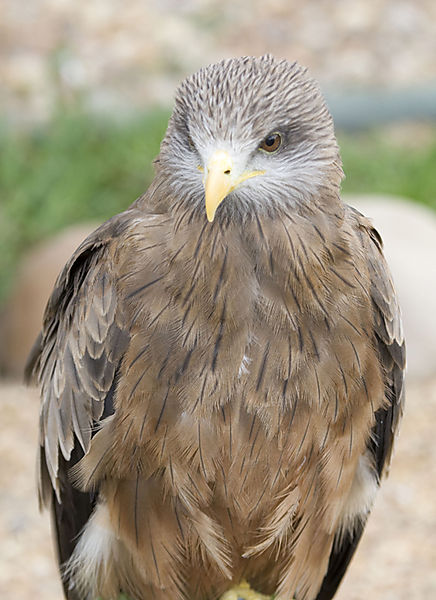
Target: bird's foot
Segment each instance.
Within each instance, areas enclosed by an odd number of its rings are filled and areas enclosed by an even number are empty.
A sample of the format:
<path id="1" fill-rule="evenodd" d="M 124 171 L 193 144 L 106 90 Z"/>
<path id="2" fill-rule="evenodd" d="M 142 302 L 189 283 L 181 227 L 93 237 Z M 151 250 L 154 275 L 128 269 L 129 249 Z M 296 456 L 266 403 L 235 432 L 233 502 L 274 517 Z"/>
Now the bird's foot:
<path id="1" fill-rule="evenodd" d="M 252 589 L 248 583 L 244 580 L 238 585 L 233 587 L 222 595 L 219 600 L 271 600 L 271 596 L 266 595 L 259 593 Z"/>

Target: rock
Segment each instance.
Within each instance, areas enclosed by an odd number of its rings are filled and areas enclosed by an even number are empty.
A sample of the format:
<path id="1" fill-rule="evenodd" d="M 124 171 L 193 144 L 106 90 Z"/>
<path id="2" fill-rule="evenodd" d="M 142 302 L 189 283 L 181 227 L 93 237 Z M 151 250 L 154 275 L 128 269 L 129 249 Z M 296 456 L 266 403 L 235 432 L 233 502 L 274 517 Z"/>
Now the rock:
<path id="1" fill-rule="evenodd" d="M 429 209 L 402 198 L 383 196 L 373 196 L 349 195 L 343 199 L 371 219 L 383 238 L 386 257 L 391 269 L 398 294 L 402 312 L 407 351 L 407 381 L 417 380 L 436 375 L 436 319 L 435 315 L 436 299 L 436 214 Z"/>
<path id="2" fill-rule="evenodd" d="M 2 311 L 1 326 L 0 369 L 6 376 L 19 378 L 23 377 L 23 369 L 29 352 L 41 328 L 44 309 L 57 276 L 64 265 L 74 251 L 88 234 L 95 229 L 95 225 L 87 224 L 82 224 L 68 228 L 42 244 L 30 250 L 23 260 L 19 269 L 11 295 Z"/>

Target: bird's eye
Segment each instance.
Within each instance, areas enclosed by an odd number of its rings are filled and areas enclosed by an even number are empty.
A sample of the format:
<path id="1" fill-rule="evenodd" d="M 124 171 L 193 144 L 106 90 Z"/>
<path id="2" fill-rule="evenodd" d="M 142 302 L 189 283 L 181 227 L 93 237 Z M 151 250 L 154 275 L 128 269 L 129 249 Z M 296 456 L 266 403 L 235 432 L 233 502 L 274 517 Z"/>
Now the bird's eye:
<path id="1" fill-rule="evenodd" d="M 258 148 L 264 151 L 270 153 L 277 151 L 281 145 L 282 141 L 282 136 L 278 133 L 273 133 L 265 137 Z"/>

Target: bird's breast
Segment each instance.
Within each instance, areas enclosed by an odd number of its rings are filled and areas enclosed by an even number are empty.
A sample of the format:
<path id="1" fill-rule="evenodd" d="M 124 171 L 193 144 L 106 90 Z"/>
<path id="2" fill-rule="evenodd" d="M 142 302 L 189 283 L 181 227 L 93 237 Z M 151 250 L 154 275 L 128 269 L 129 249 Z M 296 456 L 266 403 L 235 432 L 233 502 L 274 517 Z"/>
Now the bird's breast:
<path id="1" fill-rule="evenodd" d="M 359 283 L 360 264 L 345 260 L 342 247 L 335 249 L 306 218 L 296 222 L 252 221 L 243 233 L 235 228 L 224 231 L 215 224 L 205 224 L 196 231 L 181 226 L 171 237 L 156 227 L 148 231 L 149 238 L 127 270 L 133 274 L 124 284 L 125 300 L 131 323 L 131 343 L 124 359 L 119 380 L 116 417 L 120 438 L 145 451 L 143 461 L 151 469 L 172 455 L 185 456 L 208 477 L 225 460 L 230 466 L 238 454 L 245 457 L 244 465 L 272 460 L 277 465 L 280 452 L 294 452 L 300 463 L 313 445 L 322 446 L 338 423 L 343 425 L 354 404 L 369 405 L 366 391 L 375 376 L 377 361 L 367 335 L 371 307 L 364 288 Z M 268 446 L 270 458 L 256 450 Z"/>

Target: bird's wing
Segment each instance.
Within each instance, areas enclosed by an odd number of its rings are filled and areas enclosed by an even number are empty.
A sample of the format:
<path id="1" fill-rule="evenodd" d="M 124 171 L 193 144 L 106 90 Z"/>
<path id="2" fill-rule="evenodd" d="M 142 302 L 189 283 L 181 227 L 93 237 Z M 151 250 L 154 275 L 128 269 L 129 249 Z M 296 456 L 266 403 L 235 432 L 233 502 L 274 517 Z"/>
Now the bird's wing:
<path id="1" fill-rule="evenodd" d="M 381 365 L 384 375 L 387 405 L 375 412 L 375 422 L 368 444 L 368 448 L 373 458 L 379 480 L 387 470 L 390 462 L 395 434 L 402 416 L 404 401 L 404 388 L 405 348 L 399 308 L 389 269 L 383 255 L 383 242 L 377 231 L 365 217 L 353 209 L 350 209 L 357 222 L 358 231 L 362 245 L 366 252 L 368 268 L 371 284 L 370 292 L 373 310 L 374 341 L 378 350 Z M 348 533 L 335 545 L 330 557 L 328 570 L 316 600 L 330 600 L 334 595 L 350 562 L 364 529 L 364 523 L 356 522 L 354 531 Z"/>
<path id="2" fill-rule="evenodd" d="M 77 536 L 91 513 L 95 500 L 91 494 L 85 494 L 72 487 L 67 472 L 88 451 L 96 423 L 113 412 L 113 400 L 117 370 L 128 342 L 128 335 L 120 310 L 113 267 L 114 240 L 123 226 L 123 219 L 117 216 L 90 235 L 75 252 L 59 276 L 46 308 L 42 330 L 30 354 L 26 369 L 26 380 L 38 381 L 41 387 L 40 440 L 38 463 L 38 482 L 40 505 L 51 506 L 56 530 L 60 563 L 66 562 L 72 552 Z"/>
<path id="3" fill-rule="evenodd" d="M 375 339 L 385 377 L 386 396 L 388 401 L 387 406 L 378 410 L 376 414 L 376 422 L 370 442 L 370 449 L 373 455 L 378 474 L 380 479 L 389 466 L 395 434 L 398 428 L 403 412 L 404 397 L 405 347 L 400 312 L 391 277 L 382 253 L 382 241 L 377 231 L 368 223 L 364 223 L 360 226 L 369 236 L 372 243 L 369 248 L 368 261 L 371 278 L 371 294 L 373 305 Z"/>

